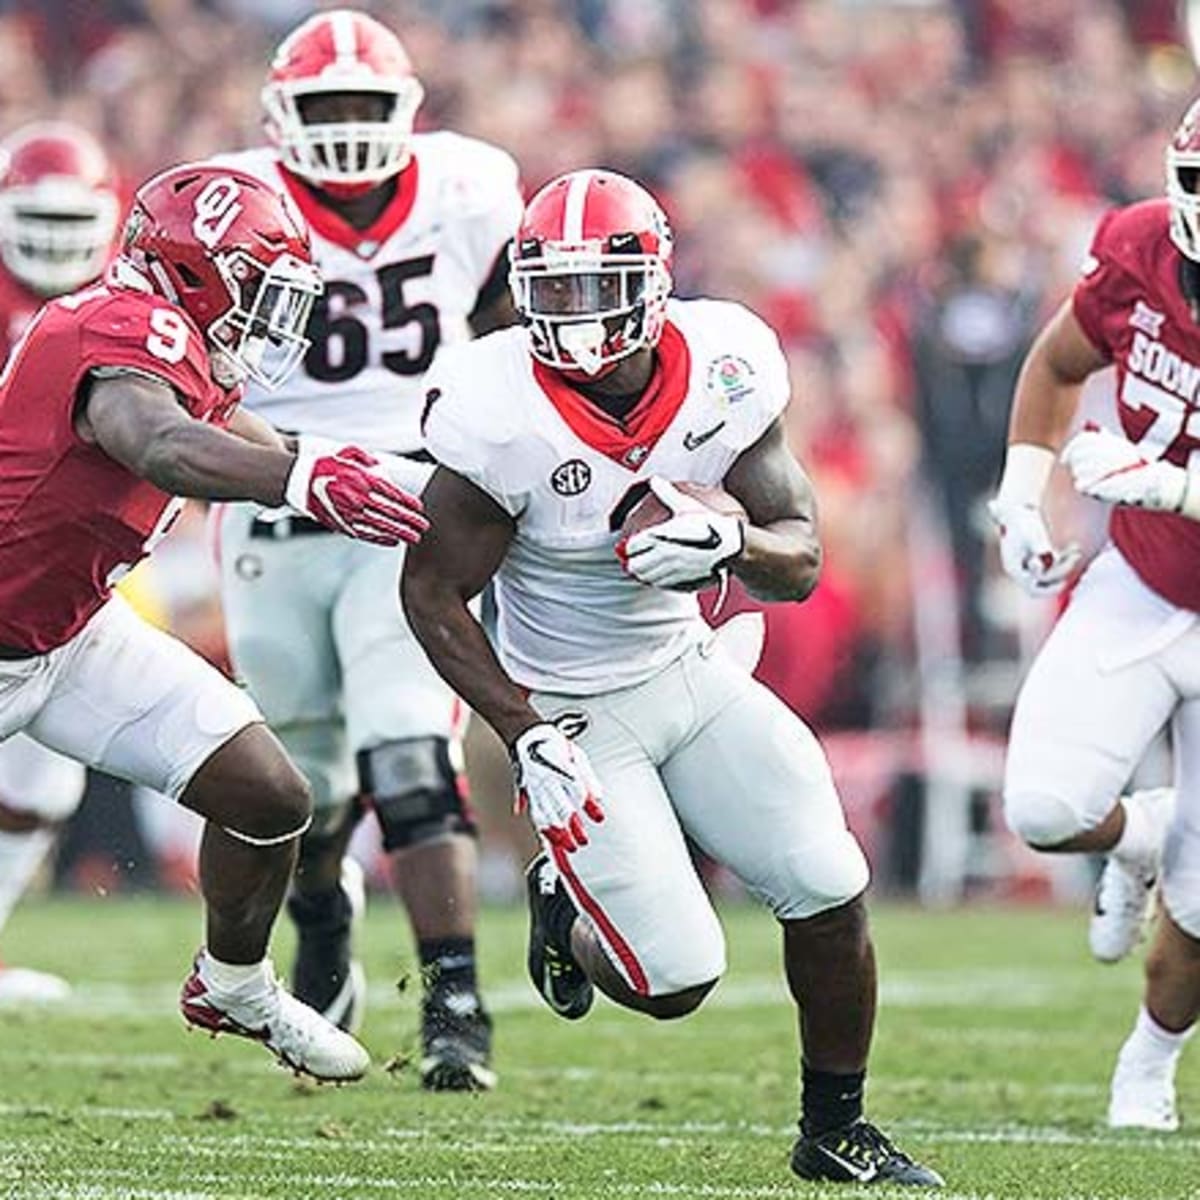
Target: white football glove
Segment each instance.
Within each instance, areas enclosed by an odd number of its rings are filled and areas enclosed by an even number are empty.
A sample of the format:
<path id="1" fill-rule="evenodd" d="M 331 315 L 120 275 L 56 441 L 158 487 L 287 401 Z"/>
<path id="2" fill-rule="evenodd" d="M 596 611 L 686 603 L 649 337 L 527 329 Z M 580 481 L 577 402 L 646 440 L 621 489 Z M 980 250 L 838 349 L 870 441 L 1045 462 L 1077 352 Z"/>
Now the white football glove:
<path id="1" fill-rule="evenodd" d="M 510 751 L 517 791 L 517 811 L 527 811 L 539 834 L 551 845 L 569 853 L 588 843 L 583 816 L 598 824 L 604 820 L 600 786 L 582 748 L 574 744 L 553 724 L 543 721 L 527 729 L 516 739 Z"/>
<path id="2" fill-rule="evenodd" d="M 1177 513 L 1183 509 L 1188 492 L 1189 474 L 1185 469 L 1165 461 L 1145 457 L 1139 449 L 1125 438 L 1107 430 L 1088 428 L 1076 434 L 1063 449 L 1061 459 L 1071 472 L 1075 486 L 1081 493 L 1110 503 L 1158 511 Z"/>
<path id="3" fill-rule="evenodd" d="M 735 516 L 718 513 L 693 497 L 687 496 L 666 479 L 655 476 L 649 481 L 652 492 L 674 514 L 669 519 L 635 534 L 626 541 L 622 549 L 625 570 L 643 583 L 662 588 L 693 588 L 711 579 L 742 552 L 746 540 L 743 522 Z"/>
<path id="4" fill-rule="evenodd" d="M 417 542 L 428 527 L 420 499 L 396 485 L 388 467 L 362 448 L 302 436 L 285 487 L 285 501 L 293 508 L 333 530 L 354 538 L 391 547 L 401 542 Z"/>
<path id="5" fill-rule="evenodd" d="M 1054 595 L 1061 591 L 1081 558 L 1081 549 L 1073 542 L 1059 550 L 1052 544 L 1039 504 L 1007 502 L 998 497 L 988 503 L 988 511 L 999 532 L 1002 564 L 1006 573 L 1032 596 Z"/>

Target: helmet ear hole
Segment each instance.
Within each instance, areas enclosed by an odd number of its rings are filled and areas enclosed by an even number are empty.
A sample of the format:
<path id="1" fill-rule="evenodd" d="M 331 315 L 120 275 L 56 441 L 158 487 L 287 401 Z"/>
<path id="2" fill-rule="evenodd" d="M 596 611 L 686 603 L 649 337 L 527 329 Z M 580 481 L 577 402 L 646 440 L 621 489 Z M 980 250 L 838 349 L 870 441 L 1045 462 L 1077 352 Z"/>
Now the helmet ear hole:
<path id="1" fill-rule="evenodd" d="M 187 287 L 195 289 L 203 286 L 203 282 L 199 275 L 186 263 L 180 262 L 176 264 L 176 269 L 182 281 Z"/>

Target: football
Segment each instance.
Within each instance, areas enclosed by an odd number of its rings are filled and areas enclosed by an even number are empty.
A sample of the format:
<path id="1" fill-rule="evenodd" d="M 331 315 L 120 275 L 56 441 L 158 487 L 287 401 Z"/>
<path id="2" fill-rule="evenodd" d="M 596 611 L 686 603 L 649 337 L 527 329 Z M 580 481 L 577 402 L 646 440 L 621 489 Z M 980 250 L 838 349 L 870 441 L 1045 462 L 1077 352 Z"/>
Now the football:
<path id="1" fill-rule="evenodd" d="M 635 502 L 625 515 L 620 527 L 622 541 L 645 529 L 671 518 L 671 512 L 648 487 L 642 497 Z M 748 515 L 744 507 L 736 498 L 719 486 L 708 486 L 682 481 L 673 481 L 674 487 L 718 513 L 748 520 Z"/>
<path id="2" fill-rule="evenodd" d="M 624 513 L 619 525 L 620 532 L 619 547 L 623 547 L 627 539 L 640 532 L 668 520 L 672 515 L 670 510 L 647 486 L 644 493 L 635 499 L 636 492 L 628 498 L 633 501 Z M 743 506 L 736 498 L 719 486 L 702 485 L 685 481 L 673 481 L 674 486 L 680 491 L 718 513 L 749 520 L 748 514 Z M 719 581 L 715 575 L 673 590 L 693 591 L 716 585 Z"/>

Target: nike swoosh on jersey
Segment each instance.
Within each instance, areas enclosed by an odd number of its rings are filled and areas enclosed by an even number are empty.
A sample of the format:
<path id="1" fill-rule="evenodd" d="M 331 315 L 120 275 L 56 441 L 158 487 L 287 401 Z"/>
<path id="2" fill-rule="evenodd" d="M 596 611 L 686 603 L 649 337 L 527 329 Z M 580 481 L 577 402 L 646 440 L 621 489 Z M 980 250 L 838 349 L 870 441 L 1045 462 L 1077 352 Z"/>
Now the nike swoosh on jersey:
<path id="1" fill-rule="evenodd" d="M 658 541 L 689 548 L 694 548 L 700 550 L 709 550 L 717 548 L 721 541 L 719 534 L 712 527 L 708 525 L 708 535 L 702 539 L 689 539 L 673 537 L 665 535 L 655 535 Z"/>
<path id="2" fill-rule="evenodd" d="M 684 435 L 683 442 L 684 448 L 690 451 L 697 449 L 713 437 L 725 427 L 727 421 L 723 420 L 716 425 L 700 434 L 689 430 Z"/>

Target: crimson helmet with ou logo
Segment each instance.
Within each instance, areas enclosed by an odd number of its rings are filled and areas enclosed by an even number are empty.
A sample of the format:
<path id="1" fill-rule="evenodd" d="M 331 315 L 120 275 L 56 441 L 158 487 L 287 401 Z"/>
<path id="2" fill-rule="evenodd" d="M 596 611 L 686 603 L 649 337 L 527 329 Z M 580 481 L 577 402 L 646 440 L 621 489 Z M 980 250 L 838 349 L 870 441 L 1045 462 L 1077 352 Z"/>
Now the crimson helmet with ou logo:
<path id="1" fill-rule="evenodd" d="M 643 347 L 657 345 L 663 330 L 671 284 L 672 235 L 662 208 L 644 188 L 618 173 L 584 169 L 561 176 L 544 186 L 529 202 L 510 252 L 510 283 L 516 307 L 528 328 L 531 353 L 536 360 L 560 370 L 595 377 Z"/>
<path id="2" fill-rule="evenodd" d="M 415 115 L 424 93 L 400 40 L 383 25 L 363 13 L 340 9 L 314 15 L 297 28 L 278 47 L 262 95 L 268 134 L 277 146 L 282 164 L 298 176 L 343 195 L 364 191 L 399 173 L 408 163 Z M 384 99 L 379 119 L 305 122 L 303 110 L 305 98 L 331 93 L 375 95 Z"/>
<path id="3" fill-rule="evenodd" d="M 1167 195 L 1170 206 L 1170 235 L 1177 248 L 1189 259 L 1200 262 L 1200 98 L 1191 105 L 1178 126 L 1166 150 Z"/>
<path id="4" fill-rule="evenodd" d="M 309 344 L 304 334 L 313 301 L 322 291 L 321 277 L 313 262 L 307 227 L 290 198 L 244 172 L 200 164 L 184 164 L 161 172 L 139 187 L 127 222 L 118 267 L 128 266 L 155 291 L 184 310 L 207 338 L 214 379 L 226 389 L 248 378 L 267 388 L 278 386 L 299 361 Z"/>
<path id="5" fill-rule="evenodd" d="M 71 292 L 99 277 L 111 253 L 119 219 L 119 202 L 112 170 L 103 149 L 89 133 L 66 122 L 38 122 L 21 128 L 0 143 L 0 257 L 11 274 L 38 294 L 48 297 Z"/>

